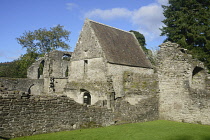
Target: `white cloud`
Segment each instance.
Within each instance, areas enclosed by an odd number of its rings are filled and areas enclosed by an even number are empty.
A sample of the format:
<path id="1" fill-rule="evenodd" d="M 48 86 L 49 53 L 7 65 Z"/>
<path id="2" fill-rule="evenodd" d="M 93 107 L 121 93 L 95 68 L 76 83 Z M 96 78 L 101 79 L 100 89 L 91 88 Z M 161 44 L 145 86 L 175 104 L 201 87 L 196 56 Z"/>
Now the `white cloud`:
<path id="1" fill-rule="evenodd" d="M 163 10 L 160 5 L 156 4 L 151 4 L 153 5 L 144 6 L 133 12 L 132 21 L 133 24 L 138 26 L 138 30 L 144 34 L 149 36 L 151 40 L 156 36 L 158 36 L 160 35 L 160 31 L 159 28 L 163 26 L 163 23 L 161 21 L 164 19 Z"/>
<path id="2" fill-rule="evenodd" d="M 168 4 L 168 0 L 156 0 L 159 4 L 163 5 L 167 5 Z"/>
<path id="3" fill-rule="evenodd" d="M 73 3 L 67 3 L 66 6 L 67 4 L 67 9 L 70 10 L 72 10 L 77 7 L 77 5 Z"/>
<path id="4" fill-rule="evenodd" d="M 145 6 L 138 8 L 140 9 L 133 10 L 129 10 L 125 8 L 116 8 L 103 10 L 99 9 L 97 9 L 87 12 L 85 15 L 86 18 L 94 18 L 106 20 L 113 20 L 117 18 L 127 18 L 129 22 L 130 21 L 132 25 L 136 26 L 138 31 L 145 35 L 146 39 L 149 41 L 151 41 L 159 36 L 161 32 L 159 29 L 160 28 L 164 25 L 163 24 L 161 21 L 164 19 L 163 10 L 161 6 L 161 4 L 165 3 L 168 0 L 158 0 L 159 3 L 155 3 Z"/>
<path id="5" fill-rule="evenodd" d="M 106 20 L 114 19 L 119 18 L 129 17 L 129 16 L 133 13 L 125 8 L 114 8 L 112 9 L 105 10 L 97 9 L 93 10 L 86 13 L 85 16 L 85 17 L 92 18 L 100 18 Z"/>

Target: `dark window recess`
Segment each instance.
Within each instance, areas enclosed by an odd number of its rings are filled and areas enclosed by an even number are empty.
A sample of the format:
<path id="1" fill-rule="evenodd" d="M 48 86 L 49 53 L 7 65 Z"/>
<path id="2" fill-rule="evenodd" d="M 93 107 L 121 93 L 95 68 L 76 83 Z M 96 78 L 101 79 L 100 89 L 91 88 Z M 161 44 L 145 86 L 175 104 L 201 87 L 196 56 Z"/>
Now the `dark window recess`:
<path id="1" fill-rule="evenodd" d="M 203 70 L 205 70 L 203 68 L 199 67 L 196 66 L 193 71 L 192 76 L 193 77 L 197 74 L 201 72 Z"/>
<path id="2" fill-rule="evenodd" d="M 38 79 L 41 78 L 41 77 L 43 74 L 44 65 L 45 61 L 43 60 L 40 64 L 38 70 Z"/>
<path id="3" fill-rule="evenodd" d="M 70 61 L 71 57 L 71 55 L 69 54 L 64 54 L 62 58 L 63 60 Z"/>
<path id="4" fill-rule="evenodd" d="M 83 97 L 84 101 L 83 99 L 84 103 L 84 104 L 91 105 L 91 94 L 90 96 L 89 92 L 85 92 Z"/>
<path id="5" fill-rule="evenodd" d="M 84 60 L 84 73 L 87 73 L 87 70 L 88 60 Z"/>

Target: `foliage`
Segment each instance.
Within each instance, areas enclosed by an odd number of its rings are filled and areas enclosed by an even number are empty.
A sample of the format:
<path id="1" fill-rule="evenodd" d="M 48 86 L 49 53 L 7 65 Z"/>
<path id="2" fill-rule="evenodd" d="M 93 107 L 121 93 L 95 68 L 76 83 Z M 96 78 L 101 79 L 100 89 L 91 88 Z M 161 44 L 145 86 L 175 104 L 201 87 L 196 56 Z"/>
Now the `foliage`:
<path id="1" fill-rule="evenodd" d="M 136 31 L 132 30 L 128 31 L 133 33 L 134 33 L 134 34 L 142 48 L 147 55 L 148 53 L 148 49 L 146 47 L 146 41 L 144 35 Z"/>
<path id="2" fill-rule="evenodd" d="M 162 21 L 166 26 L 161 28 L 162 34 L 160 35 L 166 35 L 167 37 L 166 41 L 168 41 L 175 42 L 179 44 L 184 48 L 188 49 L 191 54 L 196 58 L 204 62 L 206 66 L 210 69 L 210 15 L 210 1 L 208 0 L 169 0 L 169 5 L 165 6 L 163 6 L 164 11 L 164 15 L 166 19 Z"/>
<path id="3" fill-rule="evenodd" d="M 36 53 L 32 52 L 31 53 L 27 53 L 24 55 L 23 55 L 18 59 L 6 64 L 7 65 L 3 64 L 5 65 L 0 64 L 0 77 L 4 77 L 21 78 L 26 78 L 27 76 L 27 70 L 30 65 L 40 56 L 42 56 Z"/>
<path id="4" fill-rule="evenodd" d="M 177 122 L 165 121 L 160 120 L 158 121 L 149 122 L 141 123 L 136 123 L 130 124 L 118 125 L 107 127 L 96 128 L 88 129 L 83 129 L 72 131 L 60 132 L 48 134 L 44 134 L 27 137 L 24 137 L 16 138 L 13 140 L 59 140 L 75 140 L 129 140 L 140 140 L 138 139 L 145 140 L 206 140 L 210 139 L 210 126 L 204 125 L 194 124 L 190 124 Z"/>
<path id="5" fill-rule="evenodd" d="M 18 43 L 23 46 L 22 47 L 27 49 L 27 53 L 23 55 L 18 59 L 13 61 L 14 62 L 0 64 L 0 77 L 24 78 L 28 77 L 27 76 L 27 70 L 32 63 L 39 57 L 43 56 L 44 54 L 57 49 L 60 48 L 64 49 L 68 49 L 71 47 L 65 42 L 69 41 L 69 36 L 70 32 L 66 30 L 63 29 L 63 26 L 59 25 L 55 26 L 57 27 L 50 28 L 50 30 L 44 29 L 41 28 L 32 32 L 32 31 L 25 32 L 23 35 L 18 38 L 17 39 Z M 39 69 L 39 73 L 41 74 L 43 73 L 43 69 Z"/>
<path id="6" fill-rule="evenodd" d="M 132 30 L 129 31 L 132 32 L 133 32 L 138 41 L 142 48 L 144 52 L 147 56 L 150 61 L 153 65 L 156 65 L 157 61 L 156 63 L 157 60 L 154 55 L 154 54 L 151 50 L 146 48 L 146 41 L 144 35 L 136 31 Z"/>
<path id="7" fill-rule="evenodd" d="M 48 30 L 45 28 L 43 29 L 41 28 L 32 32 L 33 31 L 30 31 L 23 33 L 23 35 L 18 38 L 17 39 L 18 43 L 24 48 L 26 48 L 28 53 L 33 52 L 40 54 L 46 53 L 57 49 L 60 48 L 65 49 L 69 49 L 70 47 L 67 43 L 69 40 L 69 36 L 70 32 L 66 30 L 63 29 L 64 26 L 58 25 L 55 27 L 53 27 Z"/>

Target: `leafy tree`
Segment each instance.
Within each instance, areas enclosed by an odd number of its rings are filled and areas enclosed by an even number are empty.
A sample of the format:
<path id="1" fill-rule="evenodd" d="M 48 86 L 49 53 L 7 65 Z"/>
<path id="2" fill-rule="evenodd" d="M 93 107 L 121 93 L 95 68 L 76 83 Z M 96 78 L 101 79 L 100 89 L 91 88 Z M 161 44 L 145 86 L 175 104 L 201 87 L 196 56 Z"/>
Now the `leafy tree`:
<path id="1" fill-rule="evenodd" d="M 148 49 L 146 47 L 146 43 L 144 35 L 138 32 L 138 31 L 131 30 L 128 32 L 133 32 L 139 43 L 146 54 L 148 54 Z"/>
<path id="2" fill-rule="evenodd" d="M 4 77 L 19 78 L 26 78 L 27 76 L 27 70 L 28 68 L 40 55 L 36 53 L 32 52 L 30 53 L 26 53 L 26 54 L 21 56 L 20 58 L 9 63 L 3 64 L 0 65 L 0 77 Z"/>
<path id="3" fill-rule="evenodd" d="M 146 41 L 144 35 L 138 32 L 139 31 L 130 30 L 130 32 L 133 32 L 138 41 L 142 48 L 144 52 L 147 56 L 147 57 L 153 65 L 156 65 L 157 61 L 156 63 L 157 60 L 155 55 L 157 55 L 151 51 L 151 50 L 146 48 Z"/>
<path id="4" fill-rule="evenodd" d="M 27 76 L 27 70 L 30 65 L 34 62 L 35 62 L 37 58 L 43 56 L 44 54 L 57 49 L 60 48 L 65 49 L 69 49 L 70 47 L 67 43 L 69 40 L 69 36 L 70 32 L 66 30 L 63 29 L 63 26 L 57 25 L 59 26 L 54 27 L 49 30 L 45 29 L 46 28 L 42 29 L 41 28 L 32 32 L 32 31 L 25 32 L 23 35 L 18 38 L 17 39 L 18 43 L 23 46 L 22 47 L 27 49 L 27 53 L 23 55 L 18 59 L 12 62 L 4 64 L 0 64 L 0 77 L 5 77 L 22 78 L 26 78 Z M 40 69 L 39 73 L 42 73 L 42 70 Z"/>
<path id="5" fill-rule="evenodd" d="M 27 70 L 31 65 L 31 64 L 35 62 L 38 57 L 43 56 L 37 53 L 31 52 L 29 53 L 27 53 L 23 55 L 17 60 L 16 61 L 16 65 L 18 66 L 17 69 L 18 72 L 16 77 L 22 78 L 26 78 L 27 76 Z"/>
<path id="6" fill-rule="evenodd" d="M 43 29 L 41 28 L 32 32 L 33 31 L 30 31 L 23 33 L 23 35 L 18 38 L 17 39 L 18 43 L 24 48 L 27 48 L 27 52 L 29 53 L 31 52 L 40 53 L 38 54 L 46 53 L 59 48 L 65 49 L 69 49 L 70 47 L 67 43 L 69 40 L 69 36 L 70 32 L 66 30 L 63 29 L 63 26 L 59 25 L 55 26 L 57 27 L 53 27 L 48 30 L 45 28 Z"/>
<path id="7" fill-rule="evenodd" d="M 204 63 L 210 70 L 210 1 L 208 0 L 169 0 L 169 5 L 165 6 L 163 6 L 164 11 L 164 15 L 166 19 L 162 21 L 166 26 L 161 28 L 162 34 L 160 35 L 166 35 L 167 37 L 166 41 L 170 41 L 175 42 L 179 44 L 184 48 L 188 49 L 191 54 L 196 58 L 204 62 Z"/>

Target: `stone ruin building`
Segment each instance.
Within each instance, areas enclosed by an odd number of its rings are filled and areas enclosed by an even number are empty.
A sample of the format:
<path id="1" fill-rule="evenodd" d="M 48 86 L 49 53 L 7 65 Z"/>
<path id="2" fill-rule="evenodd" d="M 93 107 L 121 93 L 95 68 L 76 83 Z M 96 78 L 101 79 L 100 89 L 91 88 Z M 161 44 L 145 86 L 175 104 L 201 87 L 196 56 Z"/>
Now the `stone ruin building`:
<path id="1" fill-rule="evenodd" d="M 14 137 L 82 128 L 94 124 L 95 127 L 100 126 L 105 126 L 122 122 L 136 122 L 149 121 L 161 119 L 193 123 L 206 124 L 210 125 L 210 76 L 207 71 L 202 62 L 194 59 L 188 54 L 186 49 L 181 48 L 178 44 L 167 42 L 160 45 L 160 50 L 158 56 L 158 66 L 154 68 L 143 51 L 133 33 L 121 30 L 87 19 L 84 24 L 74 52 L 70 52 L 54 51 L 37 60 L 28 70 L 28 78 L 24 79 L 10 79 L 0 78 L 0 137 Z"/>

